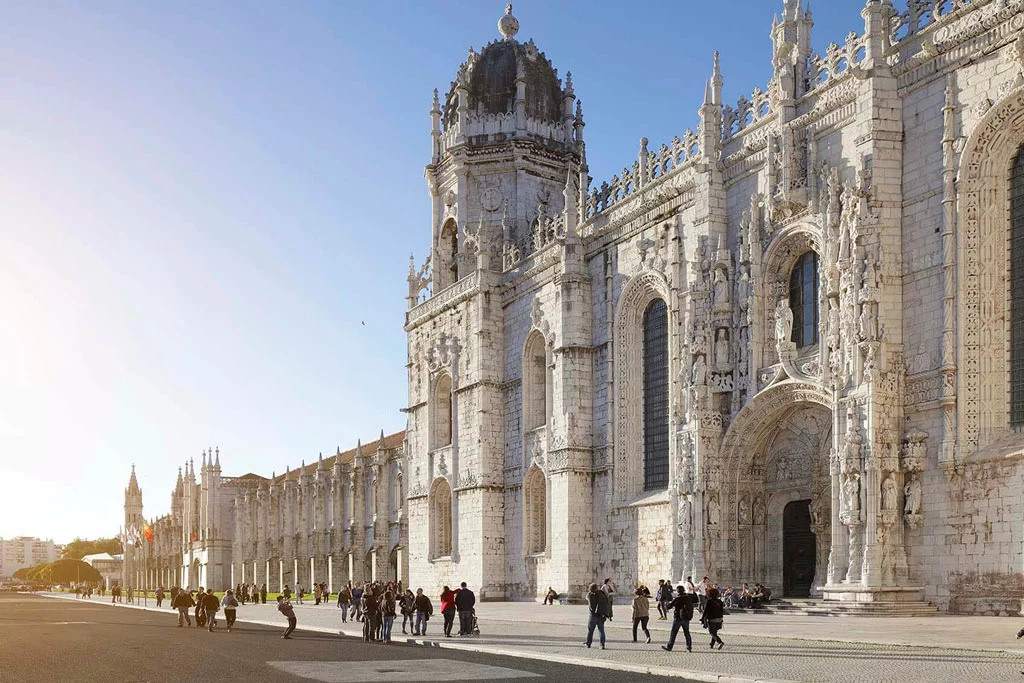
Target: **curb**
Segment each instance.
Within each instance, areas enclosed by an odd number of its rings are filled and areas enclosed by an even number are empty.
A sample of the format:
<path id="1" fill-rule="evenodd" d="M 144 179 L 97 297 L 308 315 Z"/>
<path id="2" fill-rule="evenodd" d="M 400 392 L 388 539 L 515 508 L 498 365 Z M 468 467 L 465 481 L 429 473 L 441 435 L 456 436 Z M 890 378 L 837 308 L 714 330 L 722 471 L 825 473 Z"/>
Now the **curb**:
<path id="1" fill-rule="evenodd" d="M 687 679 L 704 683 L 800 683 L 785 679 L 757 678 L 657 666 L 647 666 L 550 654 L 528 652 L 457 642 L 424 638 L 392 638 L 395 643 L 442 649 L 458 650 L 586 667 Z M 177 613 L 169 608 L 120 603 L 100 602 L 78 599 L 60 594 L 41 594 L 42 597 L 66 600 L 74 602 L 134 609 L 172 615 Z M 362 631 L 340 630 L 317 626 L 304 626 L 300 624 L 295 630 L 339 635 L 355 638 L 362 638 Z M 280 628 L 282 624 L 277 621 L 238 618 L 236 622 Z"/>

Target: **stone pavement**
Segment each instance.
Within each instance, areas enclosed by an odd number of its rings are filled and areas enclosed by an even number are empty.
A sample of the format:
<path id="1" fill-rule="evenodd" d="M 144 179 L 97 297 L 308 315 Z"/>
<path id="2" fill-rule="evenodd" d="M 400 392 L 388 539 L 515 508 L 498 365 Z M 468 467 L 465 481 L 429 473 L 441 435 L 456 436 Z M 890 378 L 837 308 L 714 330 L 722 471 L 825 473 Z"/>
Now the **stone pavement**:
<path id="1" fill-rule="evenodd" d="M 1001 618 L 943 616 L 906 619 L 848 617 L 838 618 L 790 616 L 731 615 L 721 635 L 727 643 L 724 650 L 709 651 L 707 633 L 693 621 L 694 651 L 688 654 L 679 640 L 676 651 L 668 654 L 659 647 L 667 640 L 668 622 L 652 621 L 652 644 L 631 642 L 628 605 L 615 605 L 619 617 L 608 624 L 608 650 L 585 649 L 585 606 L 543 606 L 534 603 L 482 603 L 478 609 L 481 637 L 440 639 L 441 616 L 431 619 L 427 639 L 402 636 L 399 622 L 395 628 L 397 641 L 444 647 L 450 647 L 628 671 L 680 676 L 703 681 L 963 681 L 1024 681 L 1024 650 L 1014 638 L 1017 621 Z M 300 628 L 360 636 L 360 623 L 342 624 L 336 606 L 295 605 Z M 238 621 L 280 625 L 282 621 L 273 605 L 241 606 Z"/>

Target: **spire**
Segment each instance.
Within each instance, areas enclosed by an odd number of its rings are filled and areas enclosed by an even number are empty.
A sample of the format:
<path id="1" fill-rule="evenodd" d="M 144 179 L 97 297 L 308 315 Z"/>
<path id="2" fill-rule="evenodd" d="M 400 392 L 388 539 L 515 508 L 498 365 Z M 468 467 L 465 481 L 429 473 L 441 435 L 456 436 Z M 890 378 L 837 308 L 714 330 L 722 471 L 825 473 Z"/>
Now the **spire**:
<path id="1" fill-rule="evenodd" d="M 519 23 L 517 18 L 512 15 L 512 11 L 513 7 L 510 1 L 506 6 L 504 15 L 499 20 L 497 25 L 499 32 L 505 40 L 509 41 L 513 39 L 519 30 Z"/>
<path id="2" fill-rule="evenodd" d="M 215 469 L 220 470 L 219 450 L 218 446 L 215 451 L 216 456 Z"/>
<path id="3" fill-rule="evenodd" d="M 703 105 L 705 106 L 713 104 L 713 99 L 710 80 L 706 80 L 705 94 L 704 96 Z"/>
<path id="4" fill-rule="evenodd" d="M 724 81 L 720 68 L 720 58 L 719 51 L 716 50 L 714 54 L 713 71 L 711 82 L 713 99 L 712 103 L 719 106 L 722 102 L 721 94 Z"/>
<path id="5" fill-rule="evenodd" d="M 566 78 L 566 82 L 564 90 L 567 95 L 574 95 L 574 88 L 573 84 L 571 71 L 567 71 Z"/>
<path id="6" fill-rule="evenodd" d="M 578 222 L 577 191 L 572 167 L 567 168 L 567 175 L 563 193 L 565 212 L 564 218 L 567 238 L 575 237 Z"/>
<path id="7" fill-rule="evenodd" d="M 324 465 L 324 461 L 323 459 L 322 452 L 320 452 L 319 455 L 318 460 L 318 464 L 317 468 L 318 470 L 322 470 L 326 469 Z"/>
<path id="8" fill-rule="evenodd" d="M 205 449 L 202 453 L 202 462 L 201 469 L 205 469 L 207 465 L 207 452 Z"/>
<path id="9" fill-rule="evenodd" d="M 131 495 L 141 495 L 140 487 L 137 480 L 134 462 L 131 467 L 131 471 L 129 483 L 128 488 L 128 493 Z"/>

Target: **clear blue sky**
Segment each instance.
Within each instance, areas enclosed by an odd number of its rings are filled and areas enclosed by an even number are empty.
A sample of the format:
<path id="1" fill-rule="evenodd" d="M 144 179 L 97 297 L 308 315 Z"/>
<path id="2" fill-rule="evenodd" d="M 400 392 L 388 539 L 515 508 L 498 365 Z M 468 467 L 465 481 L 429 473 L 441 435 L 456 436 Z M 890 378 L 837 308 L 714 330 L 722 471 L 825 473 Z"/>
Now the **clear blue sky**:
<path id="1" fill-rule="evenodd" d="M 478 49 L 493 38 L 505 2 L 39 2 L 5 2 L 0 31 L 0 478 L 0 536 L 41 535 L 61 541 L 117 533 L 130 465 L 135 461 L 149 516 L 166 512 L 178 465 L 210 446 L 220 446 L 225 474 L 269 473 L 404 425 L 406 349 L 402 324 L 409 252 L 422 259 L 429 245 L 428 199 L 422 168 L 430 158 L 429 111 L 432 88 L 446 90 L 470 44 Z M 533 37 L 563 75 L 570 69 L 584 106 L 591 173 L 598 183 L 633 160 L 642 135 L 655 147 L 694 126 L 714 49 L 721 49 L 727 103 L 766 83 L 770 75 L 770 23 L 782 0 L 641 3 L 524 1 L 514 4 L 523 40 Z M 815 48 L 862 28 L 859 0 L 815 4 Z"/>

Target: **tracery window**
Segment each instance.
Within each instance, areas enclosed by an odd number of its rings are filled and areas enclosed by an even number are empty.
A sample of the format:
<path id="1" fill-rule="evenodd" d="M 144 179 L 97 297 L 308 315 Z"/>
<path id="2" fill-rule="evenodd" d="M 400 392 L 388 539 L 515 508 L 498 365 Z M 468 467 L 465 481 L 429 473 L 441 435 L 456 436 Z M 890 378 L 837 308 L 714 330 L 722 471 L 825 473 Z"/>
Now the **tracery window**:
<path id="1" fill-rule="evenodd" d="M 452 416 L 453 407 L 452 398 L 452 384 L 450 375 L 444 374 L 437 379 L 435 384 L 433 405 L 434 411 L 433 449 L 441 448 L 452 444 Z"/>
<path id="2" fill-rule="evenodd" d="M 817 344 L 818 340 L 818 257 L 816 252 L 810 251 L 802 255 L 797 261 L 790 273 L 789 302 L 793 315 L 793 324 L 791 340 L 800 348 Z"/>
<path id="3" fill-rule="evenodd" d="M 1016 427 L 1024 424 L 1024 145 L 1018 151 L 1011 168 L 1010 177 L 1010 310 L 1011 317 L 1010 336 L 1010 424 Z"/>
<path id="4" fill-rule="evenodd" d="M 534 331 L 528 338 L 524 349 L 523 374 L 523 408 L 524 430 L 531 431 L 547 424 L 550 402 L 551 383 L 550 378 L 550 364 L 548 360 L 547 344 L 540 332 Z"/>
<path id="5" fill-rule="evenodd" d="M 523 490 L 524 549 L 526 555 L 543 554 L 547 550 L 546 519 L 546 480 L 542 471 L 534 466 L 528 473 L 524 481 Z"/>
<path id="6" fill-rule="evenodd" d="M 648 305 L 643 317 L 643 394 L 644 426 L 644 491 L 664 489 L 668 486 L 669 464 L 669 379 L 668 356 L 668 323 L 667 306 L 663 300 L 657 298 Z"/>
<path id="7" fill-rule="evenodd" d="M 450 556 L 452 552 L 452 495 L 451 488 L 446 479 L 439 478 L 432 487 L 430 495 L 431 531 L 431 556 L 435 558 Z"/>

